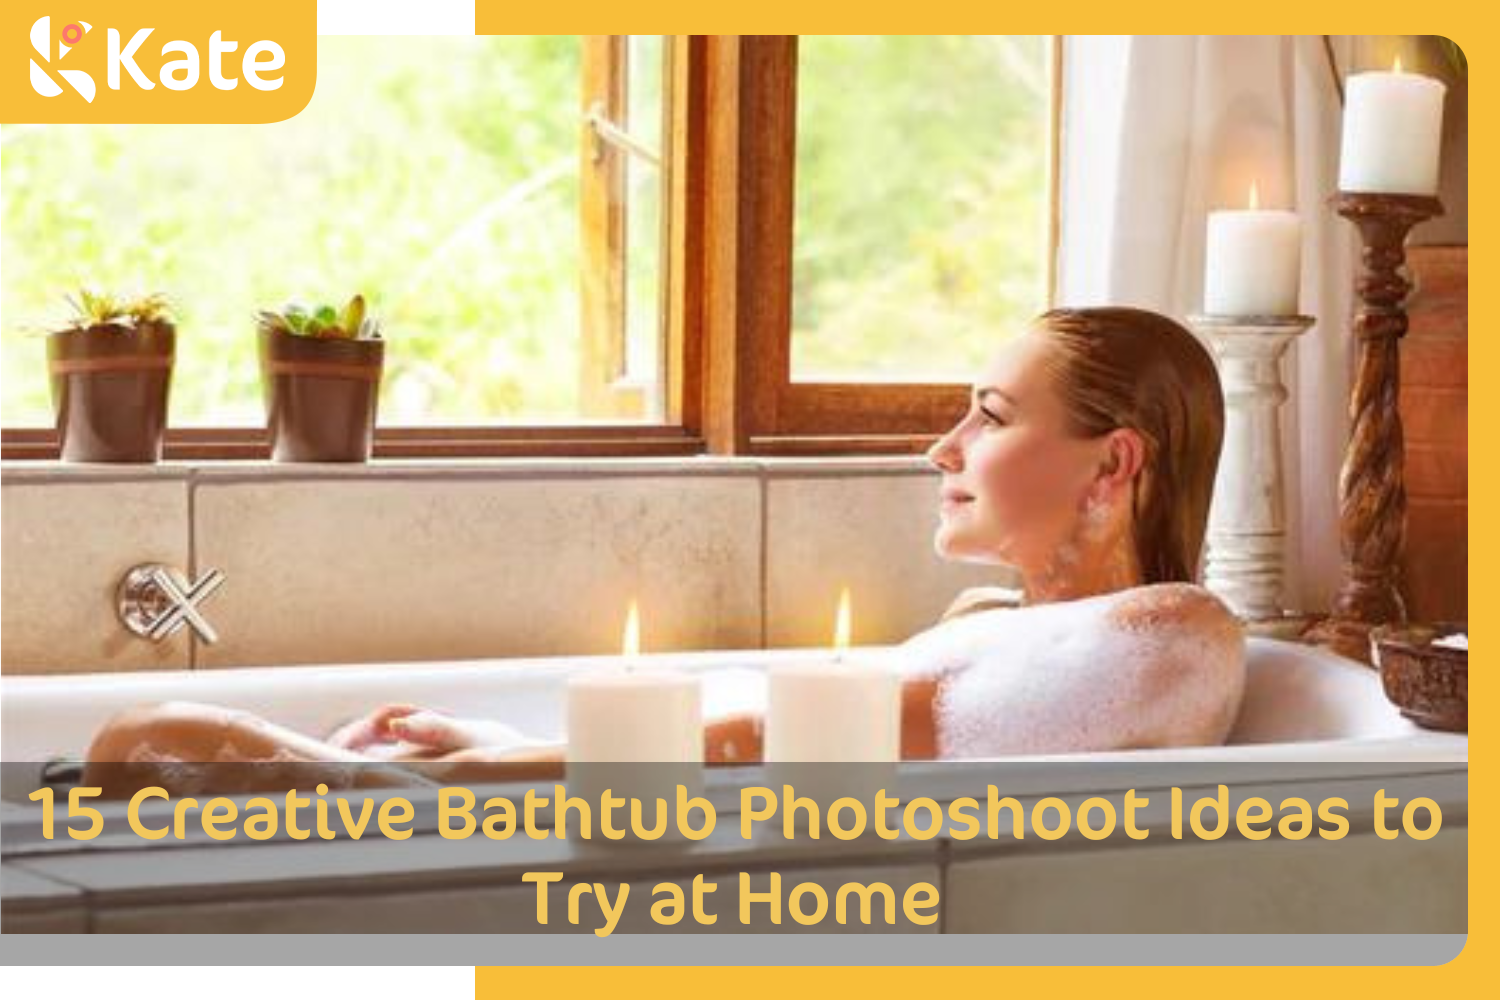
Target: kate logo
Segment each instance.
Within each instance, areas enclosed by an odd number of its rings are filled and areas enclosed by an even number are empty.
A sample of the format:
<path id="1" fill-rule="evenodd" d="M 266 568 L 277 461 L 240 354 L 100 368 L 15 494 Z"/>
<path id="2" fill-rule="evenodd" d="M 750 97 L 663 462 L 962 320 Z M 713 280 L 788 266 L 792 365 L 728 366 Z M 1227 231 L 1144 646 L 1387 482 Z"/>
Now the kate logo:
<path id="1" fill-rule="evenodd" d="M 30 35 L 32 47 L 45 63 L 50 63 L 51 29 L 51 15 L 41 17 L 32 25 Z M 45 97 L 56 97 L 63 94 L 63 89 L 33 57 L 30 62 L 30 80 L 33 90 Z M 57 74 L 89 103 L 93 102 L 96 92 L 94 80 L 87 72 L 74 69 L 58 69 Z M 87 21 L 77 21 L 66 25 L 57 46 L 59 61 L 64 58 L 92 27 Z"/>
<path id="2" fill-rule="evenodd" d="M 55 5 L 28 2 L 0 4 L 0 64 L 8 68 L 8 75 L 0 75 L 0 120 L 7 123 L 106 124 L 263 124 L 282 121 L 299 113 L 314 95 L 317 65 L 317 0 L 256 0 L 252 3 L 205 3 L 201 0 L 71 0 Z M 29 76 L 24 83 L 20 68 L 29 59 Z"/>

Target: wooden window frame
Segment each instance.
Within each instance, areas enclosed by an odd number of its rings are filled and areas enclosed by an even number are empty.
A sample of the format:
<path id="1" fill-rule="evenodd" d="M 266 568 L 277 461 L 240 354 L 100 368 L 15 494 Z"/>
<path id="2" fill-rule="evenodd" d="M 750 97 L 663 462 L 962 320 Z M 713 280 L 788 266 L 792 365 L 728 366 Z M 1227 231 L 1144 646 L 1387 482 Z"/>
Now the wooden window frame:
<path id="1" fill-rule="evenodd" d="M 628 372 L 629 169 L 633 160 L 653 155 L 661 192 L 661 225 L 656 236 L 660 277 L 655 294 L 664 334 L 675 287 L 668 274 L 672 257 L 672 180 L 680 166 L 671 155 L 679 130 L 673 128 L 673 109 L 681 104 L 687 87 L 674 84 L 674 69 L 688 58 L 687 46 L 678 47 L 676 36 L 665 36 L 661 74 L 663 97 L 661 129 L 657 135 L 643 135 L 629 118 L 631 81 L 635 70 L 629 52 L 630 35 L 591 35 L 584 38 L 581 117 L 589 123 L 596 114 L 631 140 L 632 150 L 588 127 L 583 130 L 580 154 L 580 205 L 582 268 L 580 291 L 581 345 L 579 396 L 582 415 L 587 419 L 644 421 L 649 418 L 653 385 L 668 379 L 667 337 L 661 337 L 662 362 L 647 380 Z"/>
<path id="2" fill-rule="evenodd" d="M 708 353 L 704 437 L 714 452 L 759 455 L 910 453 L 923 451 L 967 409 L 970 390 L 966 384 L 793 381 L 791 372 L 792 268 L 796 136 L 797 36 L 711 36 L 707 50 L 708 104 L 712 115 L 707 156 L 706 349 Z M 1052 301 L 1055 285 L 1061 48 L 1055 38 L 1052 51 L 1053 107 L 1049 156 L 1047 298 Z"/>
<path id="3" fill-rule="evenodd" d="M 922 451 L 964 411 L 970 389 L 957 383 L 793 382 L 790 360 L 797 36 L 668 36 L 667 77 L 670 81 L 663 169 L 666 211 L 663 304 L 663 421 L 655 424 L 609 422 L 522 426 L 377 427 L 374 449 L 376 458 L 415 459 L 598 456 L 903 454 Z M 262 428 L 170 428 L 164 449 L 167 460 L 264 460 L 270 453 Z M 603 387 L 608 415 L 640 411 L 630 386 L 611 384 L 612 373 L 623 371 L 623 315 L 583 329 L 587 349 L 599 365 L 581 375 L 590 391 Z M 582 88 L 585 109 L 601 96 L 624 94 L 616 54 L 623 50 L 623 36 L 587 36 L 584 44 L 606 54 Z M 1051 297 L 1056 244 L 1061 46 L 1054 40 L 1048 288 Z M 60 449 L 53 429 L 4 429 L 4 459 L 56 459 Z M 618 202 L 594 201 L 585 190 L 580 225 L 618 233 Z M 591 305 L 587 288 L 581 291 L 585 309 L 610 308 L 608 286 Z M 588 127 L 581 124 L 581 157 L 593 157 Z M 606 159 L 596 170 L 618 170 L 618 161 Z"/>

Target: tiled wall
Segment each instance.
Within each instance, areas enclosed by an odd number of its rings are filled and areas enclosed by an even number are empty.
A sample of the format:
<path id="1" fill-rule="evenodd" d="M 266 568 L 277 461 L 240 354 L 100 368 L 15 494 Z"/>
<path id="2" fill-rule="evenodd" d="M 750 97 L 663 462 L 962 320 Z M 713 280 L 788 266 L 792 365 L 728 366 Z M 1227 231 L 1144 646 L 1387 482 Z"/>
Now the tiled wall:
<path id="1" fill-rule="evenodd" d="M 699 459 L 305 467 L 234 464 L 117 469 L 14 462 L 3 469 L 3 669 L 6 674 L 605 653 L 618 651 L 624 610 L 632 595 L 640 599 L 645 650 L 721 649 L 827 644 L 839 586 L 851 586 L 855 643 L 893 643 L 932 622 L 959 589 L 1003 580 L 1000 570 L 943 563 L 932 553 L 936 482 L 923 462 L 913 459 L 840 461 Z M 131 565 L 155 560 L 198 574 L 214 567 L 227 581 L 202 607 L 221 640 L 208 646 L 179 635 L 159 646 L 126 633 L 115 616 L 115 587 Z"/>
<path id="2" fill-rule="evenodd" d="M 112 472 L 69 470 L 71 474 L 12 475 L 8 467 L 4 473 L 0 525 L 3 529 L 1 591 L 0 663 L 5 673 L 69 670 L 133 670 L 188 667 L 191 659 L 190 642 L 182 632 L 158 645 L 127 633 L 114 614 L 115 589 L 123 573 L 136 563 L 157 562 L 180 567 L 189 565 L 189 485 L 184 471 L 161 469 L 143 477 L 122 476 Z"/>

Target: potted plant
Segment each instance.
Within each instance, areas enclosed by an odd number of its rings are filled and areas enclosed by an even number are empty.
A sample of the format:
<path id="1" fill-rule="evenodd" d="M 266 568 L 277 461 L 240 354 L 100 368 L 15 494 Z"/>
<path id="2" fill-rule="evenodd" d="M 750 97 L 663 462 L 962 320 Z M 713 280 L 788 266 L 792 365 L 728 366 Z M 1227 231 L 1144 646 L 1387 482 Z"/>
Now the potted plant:
<path id="1" fill-rule="evenodd" d="M 81 462 L 154 463 L 161 457 L 167 419 L 168 393 L 175 352 L 175 325 L 169 317 L 166 300 L 158 294 L 128 301 L 83 291 L 73 304 L 77 314 L 68 328 L 47 335 L 48 367 L 63 461 Z"/>
<path id="2" fill-rule="evenodd" d="M 368 459 L 372 448 L 384 351 L 378 323 L 367 315 L 364 297 L 356 294 L 342 310 L 325 304 L 310 311 L 294 305 L 280 312 L 261 311 L 257 322 L 272 460 L 288 462 L 360 462 Z"/>

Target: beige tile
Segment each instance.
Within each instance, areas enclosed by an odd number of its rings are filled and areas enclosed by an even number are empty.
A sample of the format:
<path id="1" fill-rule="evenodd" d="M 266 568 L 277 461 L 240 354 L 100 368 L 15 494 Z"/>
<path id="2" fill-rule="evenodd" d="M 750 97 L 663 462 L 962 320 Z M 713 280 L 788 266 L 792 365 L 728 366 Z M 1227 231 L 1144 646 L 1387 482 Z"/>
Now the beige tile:
<path id="1" fill-rule="evenodd" d="M 87 929 L 87 916 L 81 890 L 37 875 L 15 864 L 0 865 L 0 933 L 84 933 Z"/>
<path id="2" fill-rule="evenodd" d="M 879 644 L 898 642 L 935 622 L 954 597 L 966 587 L 1009 582 L 1005 570 L 947 562 L 936 556 L 931 543 L 937 523 L 937 480 L 925 472 L 851 477 L 772 475 L 767 482 L 767 645 L 772 647 L 824 645 L 830 643 L 839 589 L 847 583 L 851 590 L 854 643 Z"/>
<path id="3" fill-rule="evenodd" d="M 103 475 L 14 476 L 7 472 L 3 488 L 3 637 L 0 656 L 5 674 L 186 668 L 190 649 L 184 630 L 159 645 L 132 635 L 118 622 L 114 591 L 125 572 L 138 563 L 159 562 L 186 570 L 189 561 L 187 480 L 161 473 L 132 482 Z M 204 609 L 211 615 L 212 600 Z"/>
<path id="4" fill-rule="evenodd" d="M 537 930 L 532 918 L 534 895 L 529 885 L 524 891 L 509 887 L 379 893 L 353 892 L 331 895 L 296 895 L 277 898 L 135 906 L 103 906 L 95 913 L 95 931 L 103 933 L 499 933 Z"/>
<path id="5" fill-rule="evenodd" d="M 200 566 L 220 568 L 228 579 L 213 608 L 223 642 L 198 650 L 198 666 L 603 653 L 618 651 L 625 609 L 632 595 L 641 598 L 644 649 L 651 651 L 756 646 L 759 638 L 759 481 L 750 470 L 735 475 L 477 477 L 469 474 L 264 481 L 205 478 L 195 486 L 196 536 Z"/>
<path id="6" fill-rule="evenodd" d="M 1351 835 L 1340 841 L 1236 841 L 1030 854 L 955 863 L 949 867 L 945 902 L 949 933 L 1465 933 L 1467 926 L 1467 829 L 1458 826 L 1424 842 L 1405 839 L 1384 842 L 1372 834 Z"/>
<path id="7" fill-rule="evenodd" d="M 81 905 L 69 905 L 65 907 L 19 911 L 7 908 L 0 920 L 0 932 L 7 934 L 77 934 L 89 932 L 87 912 Z"/>

